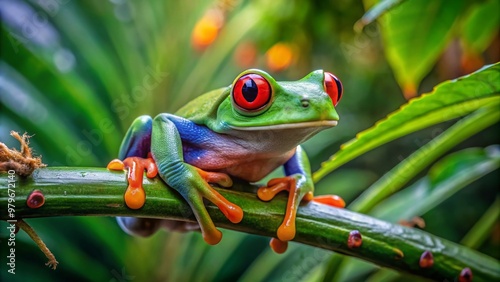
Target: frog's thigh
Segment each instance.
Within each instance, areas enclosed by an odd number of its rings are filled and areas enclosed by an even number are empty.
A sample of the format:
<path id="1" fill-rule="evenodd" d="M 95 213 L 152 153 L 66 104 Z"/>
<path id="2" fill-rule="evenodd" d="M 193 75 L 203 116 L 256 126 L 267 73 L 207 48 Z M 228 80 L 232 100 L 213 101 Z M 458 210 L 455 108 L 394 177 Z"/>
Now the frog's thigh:
<path id="1" fill-rule="evenodd" d="M 131 156 L 146 158 L 149 152 L 150 152 L 152 127 L 153 121 L 151 117 L 146 115 L 144 115 L 135 119 L 130 127 L 127 132 L 121 144 L 119 154 L 119 158 L 123 160 L 128 157 L 133 157 Z"/>
<path id="2" fill-rule="evenodd" d="M 162 221 L 161 219 L 151 218 L 122 217 L 116 217 L 117 221 L 122 230 L 126 232 L 127 234 L 136 236 L 145 237 L 151 236 L 153 234 L 160 228 Z"/>

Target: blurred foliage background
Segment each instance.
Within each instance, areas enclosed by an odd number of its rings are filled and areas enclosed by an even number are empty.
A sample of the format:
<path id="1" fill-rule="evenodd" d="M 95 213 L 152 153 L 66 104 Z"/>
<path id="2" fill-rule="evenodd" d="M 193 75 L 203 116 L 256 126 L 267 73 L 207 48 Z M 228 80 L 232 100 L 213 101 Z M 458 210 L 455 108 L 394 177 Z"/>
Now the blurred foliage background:
<path id="1" fill-rule="evenodd" d="M 410 98 L 432 90 L 438 83 L 464 75 L 500 60 L 499 14 L 500 0 L 384 1 L 396 7 L 362 29 L 359 20 L 377 1 L 232 1 L 142 1 L 0 0 L 2 22 L 0 73 L 0 140 L 10 147 L 18 146 L 9 135 L 10 130 L 30 133 L 33 150 L 50 166 L 104 166 L 116 156 L 122 137 L 133 119 L 142 114 L 155 115 L 162 112 L 173 112 L 187 102 L 204 92 L 230 84 L 236 75 L 246 68 L 264 68 L 279 80 L 296 80 L 315 69 L 324 69 L 336 74 L 342 81 L 346 91 L 337 109 L 342 119 L 337 127 L 320 133 L 304 145 L 311 159 L 313 171 L 345 142 L 401 106 Z M 338 259 L 330 252 L 292 243 L 286 255 L 276 255 L 267 248 L 269 239 L 225 230 L 222 242 L 216 246 L 207 246 L 198 233 L 183 234 L 160 232 L 147 239 L 133 238 L 123 233 L 112 218 L 62 217 L 29 221 L 61 262 L 56 272 L 44 266 L 45 257 L 23 232 L 18 233 L 16 247 L 16 275 L 12 276 L 5 271 L 5 254 L 0 257 L 2 281 L 251 281 L 302 280 L 317 281 L 404 280 L 405 276 L 353 259 Z M 369 152 L 334 171 L 317 184 L 318 193 L 338 193 L 349 203 L 390 169 L 449 127 L 453 123 L 445 122 L 409 135 Z M 425 230 L 458 243 L 487 211 L 498 206 L 498 170 L 448 195 L 443 202 L 419 216 L 425 221 Z M 500 227 L 494 220 L 481 235 L 485 238 L 475 248 L 499 259 Z M 452 150 L 457 151 L 471 147 L 486 147 L 499 141 L 498 124 L 468 139 Z M 3 245 L 8 234 L 3 224 L 0 232 Z M 392 214 L 383 206 L 378 206 L 379 213 Z M 488 216 L 498 217 L 496 211 Z M 425 170 L 417 178 L 427 175 Z"/>

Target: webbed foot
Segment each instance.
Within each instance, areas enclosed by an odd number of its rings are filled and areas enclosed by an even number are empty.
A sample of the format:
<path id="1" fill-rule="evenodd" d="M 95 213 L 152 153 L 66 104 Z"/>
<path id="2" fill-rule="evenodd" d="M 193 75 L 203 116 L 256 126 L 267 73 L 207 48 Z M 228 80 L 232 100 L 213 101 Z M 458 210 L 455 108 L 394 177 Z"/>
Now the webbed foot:
<path id="1" fill-rule="evenodd" d="M 276 178 L 269 181 L 266 186 L 258 189 L 257 194 L 258 198 L 264 201 L 271 201 L 280 191 L 288 191 L 289 193 L 285 215 L 282 223 L 277 230 L 277 238 L 272 238 L 270 244 L 271 248 L 277 253 L 282 253 L 286 251 L 287 247 L 287 242 L 291 240 L 295 237 L 296 229 L 295 223 L 297 210 L 300 202 L 304 201 L 307 202 L 312 201 L 332 206 L 341 208 L 345 207 L 345 203 L 343 199 L 336 195 L 313 196 L 312 187 L 312 183 L 307 182 L 304 175 L 299 174 L 295 174 L 290 176 L 280 178 Z"/>
<path id="2" fill-rule="evenodd" d="M 204 193 L 204 197 L 216 205 L 226 217 L 233 223 L 239 223 L 243 217 L 243 213 L 242 209 L 238 206 L 230 202 L 221 195 L 214 189 L 208 184 L 208 191 Z M 199 174 L 207 183 L 218 184 L 218 185 L 226 188 L 231 187 L 233 183 L 230 177 L 226 173 L 209 172 L 196 168 Z"/>
<path id="3" fill-rule="evenodd" d="M 146 170 L 146 176 L 149 178 L 154 178 L 158 174 L 158 170 L 154 161 L 151 157 L 146 158 L 134 157 L 128 157 L 123 162 L 119 159 L 115 159 L 110 162 L 107 167 L 110 170 L 122 170 L 127 169 L 128 171 L 127 175 L 128 185 L 127 189 L 124 195 L 124 199 L 127 206 L 132 209 L 139 209 L 145 204 L 146 194 L 142 185 L 144 171 Z"/>
<path id="4" fill-rule="evenodd" d="M 243 212 L 240 207 L 230 202 L 212 187 L 208 183 L 214 183 L 224 187 L 228 187 L 232 186 L 232 181 L 228 175 L 223 173 L 205 171 L 190 165 L 185 166 L 191 173 L 182 175 L 188 175 L 196 173 L 201 177 L 191 177 L 192 181 L 189 186 L 195 188 L 183 193 L 181 192 L 188 202 L 191 207 L 200 226 L 204 240 L 209 244 L 214 245 L 218 243 L 222 238 L 222 234 L 215 226 L 204 205 L 203 198 L 204 198 L 216 205 L 229 221 L 233 223 L 239 223 L 243 217 Z"/>
<path id="5" fill-rule="evenodd" d="M 289 193 L 284 219 L 277 232 L 277 236 L 280 241 L 291 241 L 295 236 L 296 227 L 295 226 L 295 221 L 297 209 L 300 202 L 304 197 L 306 193 L 300 187 L 303 186 L 305 177 L 302 175 L 295 175 L 273 179 L 268 182 L 266 187 L 262 187 L 258 189 L 257 194 L 259 198 L 264 201 L 271 201 L 280 191 L 288 191 Z"/>

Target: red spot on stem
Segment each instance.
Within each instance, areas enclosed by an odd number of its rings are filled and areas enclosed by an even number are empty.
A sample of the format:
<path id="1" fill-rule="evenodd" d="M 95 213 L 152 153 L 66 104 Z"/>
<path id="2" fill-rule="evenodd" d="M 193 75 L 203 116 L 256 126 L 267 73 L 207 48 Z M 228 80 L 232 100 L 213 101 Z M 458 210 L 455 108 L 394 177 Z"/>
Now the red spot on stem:
<path id="1" fill-rule="evenodd" d="M 422 268 L 429 268 L 433 266 L 434 262 L 433 256 L 431 252 L 427 250 L 423 252 L 420 258 L 419 265 Z"/>
<path id="2" fill-rule="evenodd" d="M 349 248 L 357 248 L 361 246 L 362 244 L 362 238 L 361 234 L 358 230 L 354 230 L 350 232 L 348 239 L 347 244 Z"/>
<path id="3" fill-rule="evenodd" d="M 466 267 L 467 268 L 462 269 L 461 273 L 460 273 L 458 281 L 461 282 L 468 282 L 472 281 L 473 277 L 473 276 L 472 272 L 470 268 Z"/>
<path id="4" fill-rule="evenodd" d="M 26 202 L 28 207 L 34 209 L 39 208 L 44 205 L 45 201 L 45 198 L 43 194 L 40 190 L 34 190 L 28 197 Z"/>

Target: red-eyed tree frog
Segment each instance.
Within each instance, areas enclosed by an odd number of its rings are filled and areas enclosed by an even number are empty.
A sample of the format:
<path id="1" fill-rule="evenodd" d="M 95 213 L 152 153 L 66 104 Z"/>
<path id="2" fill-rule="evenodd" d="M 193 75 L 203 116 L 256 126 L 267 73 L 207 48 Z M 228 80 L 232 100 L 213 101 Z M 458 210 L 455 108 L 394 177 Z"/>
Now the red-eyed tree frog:
<path id="1" fill-rule="evenodd" d="M 173 114 L 162 113 L 155 117 L 141 116 L 134 121 L 122 143 L 119 153 L 119 160 L 113 160 L 107 167 L 111 169 L 128 169 L 129 186 L 124 195 L 126 205 L 132 209 L 139 209 L 145 204 L 146 194 L 142 187 L 142 177 L 145 169 L 148 177 L 153 177 L 158 173 L 165 182 L 180 193 L 190 206 L 196 218 L 205 241 L 210 244 L 217 244 L 223 235 L 214 225 L 205 207 L 203 199 L 213 202 L 232 223 L 239 223 L 244 215 L 241 208 L 227 200 L 211 187 L 210 183 L 225 187 L 232 186 L 231 176 L 250 182 L 258 182 L 279 166 L 284 166 L 286 177 L 271 179 L 265 187 L 258 188 L 257 197 L 263 201 L 271 201 L 279 191 L 289 191 L 284 220 L 277 231 L 277 239 L 271 240 L 271 247 L 278 252 L 286 251 L 286 243 L 295 237 L 295 217 L 300 202 L 313 200 L 335 206 L 344 207 L 344 201 L 336 196 L 313 197 L 314 188 L 308 158 L 299 145 L 319 131 L 337 125 L 339 118 L 335 108 L 342 95 L 342 84 L 332 73 L 318 70 L 295 82 L 277 82 L 266 72 L 256 69 L 250 69 L 239 74 L 230 86 L 209 92 L 195 99 Z M 160 220 L 137 218 L 117 218 L 120 225 L 128 234 L 151 235 L 161 224 Z M 182 224 L 174 225 L 171 221 L 168 225 L 174 229 Z"/>

